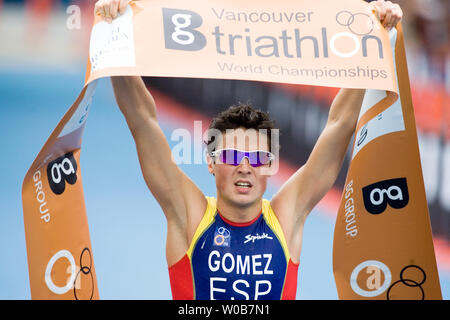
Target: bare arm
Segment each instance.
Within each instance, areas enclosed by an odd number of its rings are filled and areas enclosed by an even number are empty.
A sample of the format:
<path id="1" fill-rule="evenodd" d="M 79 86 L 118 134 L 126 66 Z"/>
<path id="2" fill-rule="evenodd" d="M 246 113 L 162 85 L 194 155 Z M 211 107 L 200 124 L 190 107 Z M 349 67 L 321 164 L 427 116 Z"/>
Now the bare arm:
<path id="1" fill-rule="evenodd" d="M 357 89 L 341 89 L 331 106 L 327 123 L 307 161 L 281 188 L 273 198 L 271 204 L 277 214 L 287 238 L 289 247 L 295 258 L 299 258 L 301 242 L 303 224 L 308 214 L 332 186 L 336 179 L 343 162 L 347 148 L 356 126 L 365 90 Z M 389 1 L 379 1 L 371 2 L 379 18 L 385 28 L 389 30 L 401 20 L 403 13 L 399 6 Z"/>
<path id="2" fill-rule="evenodd" d="M 328 120 L 325 128 L 321 134 L 306 164 L 302 167 L 291 177 L 274 197 L 273 201 L 275 206 L 281 207 L 280 213 L 285 211 L 290 215 L 294 216 L 295 222 L 303 223 L 306 216 L 331 187 L 336 179 L 342 164 L 347 148 L 356 126 L 365 90 L 353 89 L 341 89 L 335 98 L 330 109 Z M 371 3 L 383 25 L 389 30 L 399 22 L 403 15 L 401 8 L 392 2 L 379 0 Z M 287 208 L 283 203 L 289 203 L 291 209 Z"/>
<path id="3" fill-rule="evenodd" d="M 112 82 L 117 102 L 126 120 L 135 141 L 143 175 L 146 183 L 166 214 L 167 218 L 171 218 L 174 216 L 180 220 L 179 214 L 189 208 L 189 204 L 185 203 L 188 198 L 189 203 L 193 201 L 200 202 L 200 206 L 205 203 L 204 196 L 196 186 L 179 168 L 172 160 L 172 154 L 167 141 L 157 121 L 156 108 L 154 100 L 144 83 L 140 77 L 112 77 Z"/>
<path id="4" fill-rule="evenodd" d="M 196 185 L 188 178 L 172 160 L 172 154 L 168 143 L 158 123 L 155 101 L 146 87 L 141 77 L 122 76 L 111 78 L 116 100 L 126 120 L 134 139 L 140 164 L 144 179 L 148 187 L 160 205 L 167 219 L 167 225 L 168 229 L 166 251 L 167 260 L 169 265 L 177 261 L 183 256 L 207 206 L 206 198 Z M 110 22 L 124 12 L 129 2 L 128 0 L 100 0 L 96 2 L 94 11 L 108 22 Z"/>
<path id="5" fill-rule="evenodd" d="M 203 194 L 198 188 L 180 169 L 172 160 L 172 154 L 166 138 L 157 121 L 156 106 L 153 98 L 140 77 L 112 77 L 111 79 L 116 99 L 120 109 L 124 115 L 135 142 L 143 176 L 148 187 L 160 205 L 168 221 L 168 258 L 169 264 L 178 260 L 184 254 L 187 245 L 206 207 L 206 200 Z"/>
<path id="6" fill-rule="evenodd" d="M 356 126 L 357 121 L 365 90 L 357 89 L 341 89 L 335 98 L 331 106 L 327 123 L 307 161 L 282 187 L 272 200 L 276 206 L 286 206 L 280 212 L 292 211 L 289 213 L 295 215 L 299 222 L 303 222 L 306 216 L 321 199 L 331 187 L 335 181 L 342 165 L 348 146 Z"/>

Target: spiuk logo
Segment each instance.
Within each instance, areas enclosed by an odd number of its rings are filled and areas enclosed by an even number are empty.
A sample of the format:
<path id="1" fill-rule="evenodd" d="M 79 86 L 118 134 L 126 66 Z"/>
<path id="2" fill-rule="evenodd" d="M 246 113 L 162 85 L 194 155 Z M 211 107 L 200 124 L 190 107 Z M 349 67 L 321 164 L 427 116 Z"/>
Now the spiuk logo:
<path id="1" fill-rule="evenodd" d="M 58 195 L 63 193 L 65 190 L 66 182 L 72 185 L 76 183 L 77 179 L 76 172 L 77 168 L 77 164 L 72 152 L 69 152 L 62 156 L 49 163 L 47 167 L 47 174 L 50 187 L 53 192 Z"/>
<path id="2" fill-rule="evenodd" d="M 217 227 L 214 234 L 214 244 L 215 246 L 228 247 L 230 246 L 230 239 L 231 241 L 230 231 L 227 229 L 223 227 Z"/>
<path id="3" fill-rule="evenodd" d="M 246 241 L 245 239 L 244 243 L 247 243 L 251 241 L 253 243 L 257 240 L 267 239 L 272 240 L 273 238 L 266 233 L 262 233 L 261 236 L 258 232 L 256 235 L 253 235 L 249 234 L 245 236 Z"/>

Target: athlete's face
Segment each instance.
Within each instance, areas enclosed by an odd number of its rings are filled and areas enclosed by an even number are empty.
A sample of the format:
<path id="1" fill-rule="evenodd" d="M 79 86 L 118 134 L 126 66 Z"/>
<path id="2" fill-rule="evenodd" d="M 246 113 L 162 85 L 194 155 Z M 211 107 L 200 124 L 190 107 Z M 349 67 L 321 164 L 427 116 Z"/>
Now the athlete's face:
<path id="1" fill-rule="evenodd" d="M 258 201 L 260 201 L 266 189 L 268 177 L 270 176 L 271 168 L 269 164 L 263 165 L 259 167 L 254 167 L 250 165 L 248 158 L 244 157 L 238 166 L 222 163 L 216 158 L 209 162 L 208 167 L 209 172 L 215 175 L 218 194 L 224 200 L 237 206 L 246 207 L 251 205 Z M 229 130 L 221 136 L 215 149 L 217 150 L 226 149 L 237 149 L 243 151 L 269 151 L 269 143 L 267 135 L 259 131 L 250 129 L 248 130 L 239 128 L 234 130 Z"/>

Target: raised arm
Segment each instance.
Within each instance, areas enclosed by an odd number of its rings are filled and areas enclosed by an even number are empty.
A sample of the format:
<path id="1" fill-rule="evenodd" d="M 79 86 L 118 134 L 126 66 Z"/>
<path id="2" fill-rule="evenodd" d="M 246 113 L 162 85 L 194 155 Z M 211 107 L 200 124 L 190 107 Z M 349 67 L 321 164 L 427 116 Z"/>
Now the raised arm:
<path id="1" fill-rule="evenodd" d="M 172 154 L 165 136 L 160 127 L 157 119 L 156 106 L 153 98 L 147 89 L 141 77 L 112 77 L 111 79 L 116 99 L 120 109 L 124 115 L 137 147 L 137 151 L 143 175 L 146 182 L 149 188 L 162 207 L 167 216 L 177 215 L 179 211 L 184 211 L 184 200 L 189 199 L 194 200 L 198 198 L 198 195 L 204 196 L 192 182 L 179 168 L 172 160 Z M 191 198 L 197 194 L 197 197 Z"/>
<path id="2" fill-rule="evenodd" d="M 274 205 L 283 207 L 279 212 L 289 215 L 294 215 L 301 220 L 295 222 L 303 222 L 307 215 L 332 186 L 336 179 L 342 165 L 348 145 L 355 129 L 365 90 L 357 89 L 341 89 L 335 98 L 330 109 L 327 124 L 318 139 L 307 161 L 282 187 L 273 199 Z"/>
<path id="3" fill-rule="evenodd" d="M 167 226 L 168 230 L 166 248 L 167 261 L 170 266 L 183 256 L 207 206 L 206 198 L 196 185 L 182 172 L 172 159 L 172 153 L 164 134 L 158 123 L 156 106 L 153 97 L 147 89 L 141 77 L 121 76 L 111 78 L 113 88 L 117 103 L 125 118 L 134 139 L 141 168 L 144 179 L 149 189 L 160 205 L 167 219 Z M 95 6 L 95 13 L 109 22 L 125 11 L 129 0 L 99 0 Z"/>
<path id="4" fill-rule="evenodd" d="M 203 194 L 199 189 L 180 169 L 173 161 L 171 150 L 163 132 L 158 123 L 155 103 L 153 98 L 140 77 L 112 77 L 111 79 L 117 103 L 125 118 L 134 139 L 143 176 L 148 187 L 160 205 L 168 221 L 168 246 L 173 248 L 167 251 L 174 255 L 173 261 L 178 259 L 185 251 L 183 244 L 187 245 L 206 207 L 206 200 Z M 176 248 L 180 249 L 178 255 Z"/>
<path id="5" fill-rule="evenodd" d="M 307 161 L 282 187 L 274 196 L 271 203 L 287 236 L 291 252 L 299 253 L 301 245 L 301 230 L 308 214 L 334 184 L 343 162 L 348 145 L 355 130 L 365 90 L 357 89 L 341 89 L 331 106 L 327 123 Z M 399 6 L 388 1 L 375 1 L 371 3 L 384 27 L 389 30 L 397 24 L 402 18 L 402 11 Z"/>

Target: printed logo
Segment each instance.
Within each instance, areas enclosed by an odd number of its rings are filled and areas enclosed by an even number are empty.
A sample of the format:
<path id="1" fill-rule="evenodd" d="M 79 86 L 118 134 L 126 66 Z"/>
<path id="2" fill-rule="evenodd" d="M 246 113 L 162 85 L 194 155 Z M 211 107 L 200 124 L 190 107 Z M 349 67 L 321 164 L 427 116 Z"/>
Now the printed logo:
<path id="1" fill-rule="evenodd" d="M 245 240 L 244 243 L 247 243 L 251 241 L 253 243 L 257 240 L 267 239 L 272 240 L 273 238 L 266 233 L 264 233 L 261 235 L 258 234 L 254 235 L 249 234 L 245 236 Z"/>
<path id="2" fill-rule="evenodd" d="M 48 164 L 47 169 L 47 174 L 50 187 L 53 192 L 58 195 L 63 193 L 65 190 L 66 182 L 72 185 L 76 183 L 77 179 L 76 172 L 77 168 L 77 164 L 72 152 L 69 152 L 63 156 L 58 158 Z"/>
<path id="3" fill-rule="evenodd" d="M 374 27 L 374 22 L 371 17 L 371 16 L 365 13 L 353 13 L 349 11 L 344 10 L 336 14 L 336 21 L 339 25 L 348 27 L 349 31 L 356 35 L 361 36 L 369 35 L 373 31 Z"/>
<path id="4" fill-rule="evenodd" d="M 402 285 L 411 288 L 417 288 L 415 289 L 411 289 L 411 294 L 417 294 L 417 292 L 420 292 L 420 300 L 425 300 L 425 293 L 422 287 L 426 280 L 426 274 L 424 270 L 420 267 L 416 265 L 408 265 L 401 270 L 400 275 L 400 280 L 394 282 L 389 288 L 386 294 L 387 300 L 391 300 L 396 297 L 404 300 L 404 294 L 400 295 L 394 291 L 396 291 L 395 286 Z M 405 273 L 409 273 L 406 275 L 405 277 Z"/>
<path id="5" fill-rule="evenodd" d="M 215 231 L 214 238 L 214 244 L 215 246 L 228 247 L 230 246 L 230 241 L 231 239 L 229 230 L 223 227 L 217 227 Z"/>
<path id="6" fill-rule="evenodd" d="M 396 179 L 385 180 L 367 186 L 362 189 L 364 204 L 367 211 L 372 214 L 379 214 L 385 211 L 388 204 L 391 207 L 395 209 L 400 209 L 406 206 L 409 201 L 409 196 L 406 178 L 398 178 Z"/>
<path id="7" fill-rule="evenodd" d="M 358 147 L 363 143 L 366 138 L 368 133 L 367 128 L 368 124 L 365 124 L 361 129 L 359 133 L 359 135 L 357 141 L 357 145 Z"/>
<path id="8" fill-rule="evenodd" d="M 89 110 L 92 103 L 92 101 L 98 81 L 93 81 L 95 82 L 90 83 L 87 88 L 82 100 L 74 113 L 70 119 L 65 125 L 58 137 L 61 137 L 72 133 L 81 128 L 85 123 L 88 117 Z"/>
<path id="9" fill-rule="evenodd" d="M 363 297 L 374 297 L 379 295 L 387 290 L 391 282 L 392 277 L 390 269 L 383 263 L 379 261 L 373 260 L 369 260 L 361 263 L 355 267 L 350 277 L 350 284 L 353 291 L 357 294 Z"/>
<path id="10" fill-rule="evenodd" d="M 94 279 L 92 272 L 92 256 L 90 251 L 87 247 L 82 250 L 79 261 L 80 261 L 80 266 L 76 266 L 75 260 L 71 252 L 65 249 L 59 251 L 51 257 L 46 267 L 44 279 L 47 286 L 50 291 L 56 294 L 61 295 L 66 293 L 73 288 L 74 296 L 75 300 L 81 300 L 80 293 L 83 292 L 84 294 L 88 293 L 89 298 L 84 297 L 84 299 L 92 300 L 95 288 Z M 71 274 L 64 286 L 59 286 L 53 282 L 52 276 L 59 272 L 54 270 L 55 263 L 62 258 L 68 261 L 69 265 L 66 270 L 66 274 Z M 91 289 L 81 288 L 81 275 L 90 275 L 91 281 Z M 87 258 L 88 257 L 88 264 L 85 263 Z"/>
<path id="11" fill-rule="evenodd" d="M 409 265 L 403 268 L 400 273 L 400 279 L 392 283 L 392 275 L 390 269 L 382 262 L 374 260 L 369 260 L 362 263 L 355 267 L 350 278 L 350 282 L 352 290 L 359 295 L 365 297 L 374 297 L 386 292 L 386 296 L 387 300 L 398 299 L 411 299 L 415 298 L 421 300 L 425 300 L 425 293 L 422 286 L 426 280 L 426 273 L 419 265 Z M 412 288 L 407 290 L 404 288 Z"/>
<path id="12" fill-rule="evenodd" d="M 162 8 L 163 14 L 165 45 L 166 49 L 182 50 L 189 51 L 197 51 L 203 49 L 206 45 L 206 39 L 204 35 L 195 29 L 201 26 L 203 21 L 201 16 L 193 11 L 177 9 Z"/>

